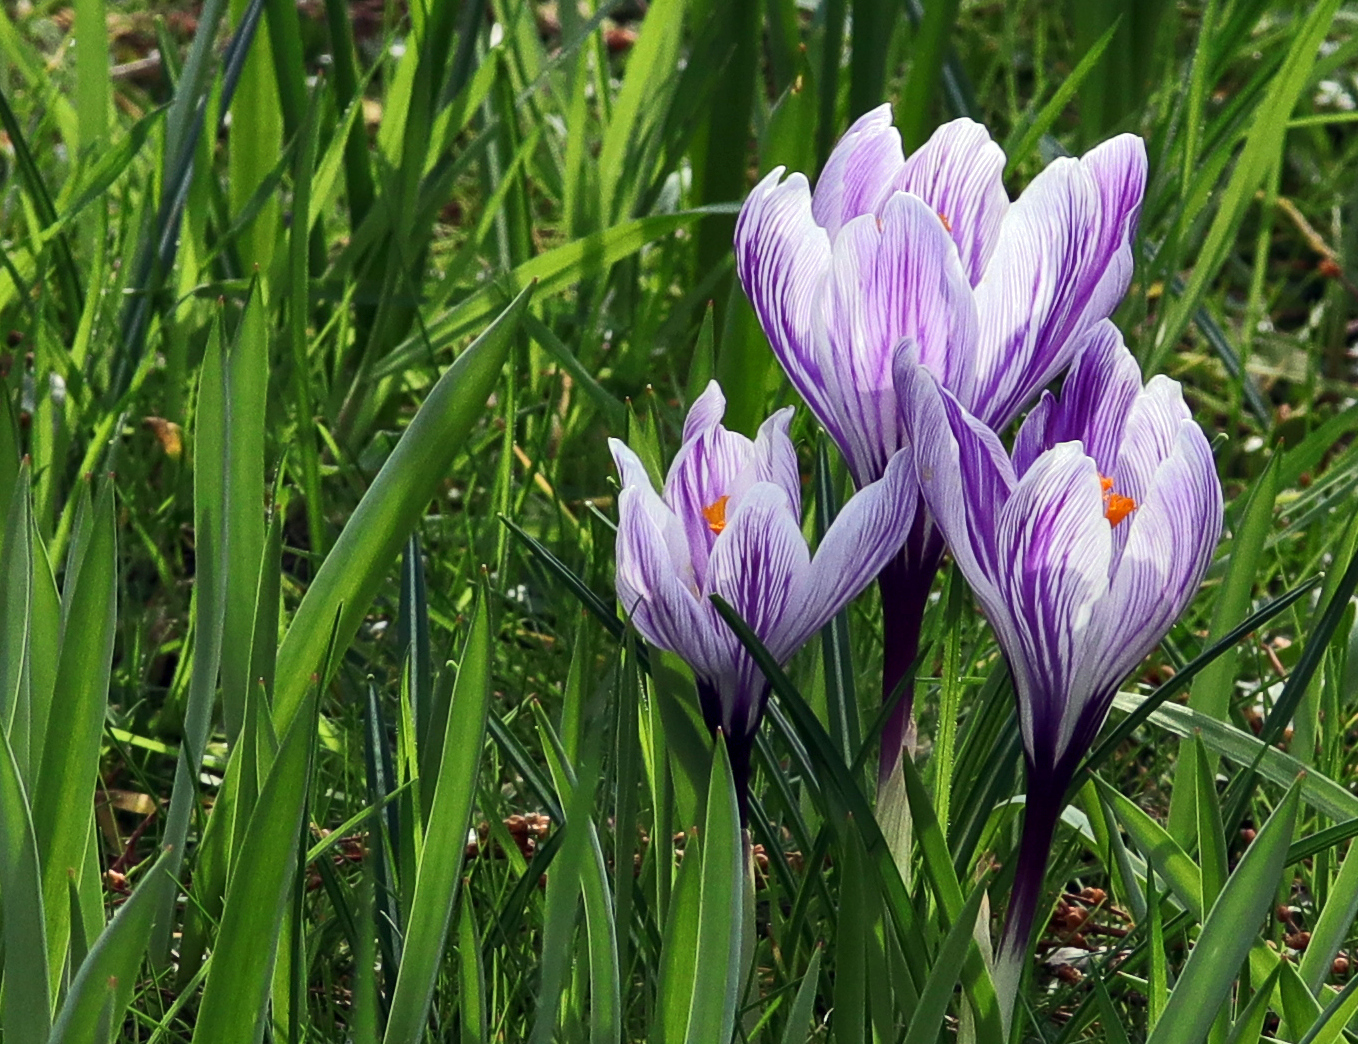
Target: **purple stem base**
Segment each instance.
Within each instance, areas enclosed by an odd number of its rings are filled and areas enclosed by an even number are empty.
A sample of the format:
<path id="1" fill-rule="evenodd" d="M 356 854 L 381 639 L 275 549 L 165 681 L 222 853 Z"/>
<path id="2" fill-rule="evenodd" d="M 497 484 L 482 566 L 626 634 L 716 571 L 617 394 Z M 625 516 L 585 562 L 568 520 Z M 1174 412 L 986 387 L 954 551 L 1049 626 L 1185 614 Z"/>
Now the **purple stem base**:
<path id="1" fill-rule="evenodd" d="M 922 508 L 917 513 L 914 525 L 903 549 L 879 574 L 878 580 L 883 612 L 883 703 L 890 700 L 918 655 L 921 627 L 931 588 L 941 559 L 944 544 Z M 912 720 L 914 687 L 912 681 L 905 689 L 883 729 L 879 759 L 879 787 L 883 786 L 897 766 L 906 742 Z"/>
<path id="2" fill-rule="evenodd" d="M 1056 781 L 1035 780 L 1030 770 L 1022 834 L 1010 900 L 996 954 L 995 976 L 1001 1011 L 1006 1027 L 1009 1022 L 1032 936 L 1033 927 L 1042 901 L 1046 871 L 1056 827 L 1064 801 L 1066 786 Z"/>

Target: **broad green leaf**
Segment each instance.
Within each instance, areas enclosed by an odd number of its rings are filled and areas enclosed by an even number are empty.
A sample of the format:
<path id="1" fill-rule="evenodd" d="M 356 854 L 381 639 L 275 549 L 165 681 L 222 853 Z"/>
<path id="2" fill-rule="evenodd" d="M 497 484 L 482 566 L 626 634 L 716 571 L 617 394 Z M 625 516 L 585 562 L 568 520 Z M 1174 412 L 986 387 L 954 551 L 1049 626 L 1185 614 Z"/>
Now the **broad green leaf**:
<path id="1" fill-rule="evenodd" d="M 664 929 L 658 973 L 656 1019 L 651 1031 L 658 1044 L 677 1044 L 687 1040 L 690 1008 L 696 971 L 694 959 L 698 944 L 701 862 L 700 839 L 696 829 L 689 831 L 670 898 L 669 913 Z M 669 873 L 669 866 L 661 866 L 658 872 Z"/>
<path id="2" fill-rule="evenodd" d="M 814 1039 L 816 1028 L 810 1024 L 818 991 L 821 959 L 824 951 L 823 946 L 816 946 L 790 1010 L 781 1044 L 807 1044 Z"/>
<path id="3" fill-rule="evenodd" d="M 467 832 L 475 800 L 491 693 L 491 653 L 488 596 L 481 594 L 461 657 L 442 748 L 443 752 L 419 861 L 408 926 L 384 1038 L 385 1044 L 414 1044 L 422 1039 L 456 899 Z"/>
<path id="4" fill-rule="evenodd" d="M 118 1026 L 133 995 L 158 909 L 163 906 L 164 893 L 173 891 L 174 884 L 168 873 L 168 852 L 163 852 L 94 943 L 78 970 L 58 1014 L 48 1044 L 81 1044 L 112 1039 L 106 1032 L 102 1037 L 97 1031 L 100 1026 Z"/>
<path id="5" fill-rule="evenodd" d="M 944 1026 L 947 1008 L 950 1001 L 972 938 L 978 915 L 986 895 L 985 887 L 977 885 L 952 924 L 936 956 L 933 968 L 923 990 L 905 1039 L 905 1044 L 933 1044 Z"/>
<path id="6" fill-rule="evenodd" d="M 0 1012 L 0 1026 L 6 1040 L 45 1040 L 50 1026 L 50 1003 L 47 938 L 45 933 L 44 896 L 34 829 L 18 763 L 4 731 L 0 728 L 0 916 L 2 920 L 5 996 Z"/>
<path id="7" fill-rule="evenodd" d="M 742 974 L 740 965 L 744 868 L 744 851 L 734 783 L 724 741 L 715 743 L 703 834 L 702 863 L 693 990 L 690 1000 L 686 1044 L 723 1044 L 731 1039 L 734 1028 Z"/>
<path id="8" fill-rule="evenodd" d="M 1238 765 L 1251 766 L 1264 779 L 1284 787 L 1304 772 L 1301 786 L 1302 802 L 1332 819 L 1340 821 L 1358 818 L 1358 798 L 1337 782 L 1306 766 L 1296 759 L 1251 734 L 1177 704 L 1162 705 L 1149 716 L 1149 722 L 1185 739 L 1198 730 L 1206 747 Z M 1143 701 L 1143 697 L 1125 692 L 1115 696 L 1114 706 L 1125 712 L 1135 711 Z"/>
<path id="9" fill-rule="evenodd" d="M 267 1003 L 288 896 L 296 878 L 301 832 L 308 800 L 312 753 L 317 726 L 317 689 L 313 686 L 312 695 L 301 703 L 281 741 L 279 749 L 249 821 L 237 862 L 248 871 L 232 874 L 193 1035 L 193 1044 L 257 1044 L 269 1008 Z"/>
<path id="10" fill-rule="evenodd" d="M 285 731 L 301 702 L 313 674 L 320 670 L 338 612 L 336 644 L 345 649 L 357 630 L 377 590 L 477 421 L 481 418 L 509 350 L 512 335 L 533 291 L 526 289 L 446 371 L 430 393 L 352 515 L 300 603 L 278 653 L 274 712 L 279 731 Z"/>
<path id="11" fill-rule="evenodd" d="M 89 534 L 67 602 L 69 609 L 62 637 L 55 690 L 62 697 L 53 704 L 32 808 L 43 875 L 49 958 L 53 989 L 66 957 L 70 920 L 67 896 L 69 876 L 80 869 L 90 828 L 117 622 L 117 583 L 118 569 L 112 480 L 105 480 L 89 523 Z"/>
<path id="12" fill-rule="evenodd" d="M 1300 784 L 1294 784 L 1281 804 L 1269 818 L 1246 851 L 1205 920 L 1202 931 L 1173 988 L 1162 1016 L 1148 1039 L 1148 1044 L 1199 1044 L 1203 1041 L 1254 943 L 1260 925 L 1273 908 L 1272 902 L 1290 843 L 1301 798 Z"/>

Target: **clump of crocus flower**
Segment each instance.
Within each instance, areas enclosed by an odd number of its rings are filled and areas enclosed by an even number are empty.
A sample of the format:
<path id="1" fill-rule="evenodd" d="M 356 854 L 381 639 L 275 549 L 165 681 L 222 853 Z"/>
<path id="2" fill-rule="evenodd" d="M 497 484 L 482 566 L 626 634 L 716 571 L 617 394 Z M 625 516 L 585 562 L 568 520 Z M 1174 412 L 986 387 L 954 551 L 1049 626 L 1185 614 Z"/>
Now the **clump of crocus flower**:
<path id="1" fill-rule="evenodd" d="M 904 542 L 917 494 L 903 452 L 887 463 L 879 480 L 868 484 L 847 501 L 812 556 L 801 528 L 801 495 L 796 453 L 788 434 L 792 410 L 785 407 L 764 422 L 754 441 L 721 425 L 726 401 L 714 381 L 691 407 L 662 493 L 657 494 L 639 457 L 619 439 L 609 442 L 621 480 L 615 587 L 624 611 L 647 642 L 680 655 L 694 670 L 704 720 L 711 731 L 724 733 L 744 817 L 751 750 L 770 688 L 762 672 L 709 599 L 717 594 L 735 610 L 781 665 L 874 578 Z"/>
<path id="2" fill-rule="evenodd" d="M 1057 399 L 1047 391 L 1019 429 L 1011 457 L 988 424 L 971 413 L 906 343 L 896 355 L 895 378 L 904 429 L 912 448 L 922 499 L 996 633 L 1014 679 L 1027 771 L 1027 799 L 1015 881 L 997 954 L 996 978 L 1004 1013 L 1011 1011 L 1036 914 L 1055 827 L 1073 776 L 1106 718 L 1118 686 L 1157 644 L 1196 593 L 1222 531 L 1222 493 L 1208 441 L 1185 405 L 1179 383 L 1158 375 L 1143 387 L 1139 368 L 1111 322 L 1093 328 Z"/>
<path id="3" fill-rule="evenodd" d="M 1126 291 L 1133 265 L 1131 248 L 1146 180 L 1144 143 L 1130 134 L 1113 138 L 1079 159 L 1062 158 L 1048 165 L 1011 206 L 1002 182 L 1005 156 L 981 125 L 962 118 L 945 125 L 906 159 L 886 104 L 859 119 L 834 149 L 812 193 L 805 175 L 777 168 L 759 183 L 742 208 L 735 237 L 737 271 L 777 357 L 794 385 L 839 447 L 859 488 L 879 479 L 904 438 L 892 381 L 892 352 L 902 339 L 912 340 L 918 359 L 971 414 L 995 430 L 1008 426 L 1044 385 L 1065 369 L 1094 325 L 1111 314 Z M 892 696 L 916 656 L 922 615 L 943 548 L 942 539 L 921 507 L 910 520 L 907 542 L 881 573 L 884 637 L 884 697 Z M 898 761 L 911 713 L 908 689 L 882 736 L 881 780 L 885 780 Z"/>

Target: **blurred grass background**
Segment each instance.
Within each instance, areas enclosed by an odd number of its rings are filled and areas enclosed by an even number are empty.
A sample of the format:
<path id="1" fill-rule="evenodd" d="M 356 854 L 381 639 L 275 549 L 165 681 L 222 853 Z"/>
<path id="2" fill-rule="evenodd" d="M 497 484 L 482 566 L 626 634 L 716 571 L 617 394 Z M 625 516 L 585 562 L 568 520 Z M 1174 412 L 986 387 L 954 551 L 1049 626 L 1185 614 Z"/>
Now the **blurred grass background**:
<path id="1" fill-rule="evenodd" d="M 1346 1033 L 1358 808 L 1351 792 L 1358 658 L 1351 658 L 1358 467 L 1353 355 L 1358 247 L 1358 8 L 1343 3 L 898 0 L 621 0 L 601 5 L 505 0 L 206 0 L 201 4 L 6 1 L 0 12 L 0 646 L 0 903 L 4 1041 L 685 1040 L 988 1041 L 987 977 L 967 937 L 1002 912 L 1021 763 L 1005 672 L 959 581 L 946 574 L 925 628 L 916 871 L 900 873 L 867 804 L 880 658 L 870 594 L 837 632 L 794 662 L 756 756 L 755 883 L 729 881 L 737 844 L 681 665 L 631 646 L 611 606 L 612 479 L 603 438 L 626 434 L 656 462 L 675 446 L 684 406 L 713 374 L 725 384 L 731 426 L 746 430 L 793 397 L 731 272 L 734 214 L 753 179 L 779 164 L 813 175 L 852 118 L 889 99 L 908 149 L 955 115 L 983 120 L 1006 149 L 1012 195 L 1052 158 L 1129 130 L 1146 137 L 1151 170 L 1131 291 L 1116 318 L 1146 369 L 1180 379 L 1217 448 L 1228 499 L 1228 533 L 1201 599 L 1128 688 L 1067 822 L 1048 881 L 1055 907 L 1014 1034 L 1040 1041 L 1336 1041 Z M 828 507 L 848 489 L 804 408 L 794 424 L 811 494 Z M 1206 983 L 1187 957 L 1241 932 L 1253 945 Z M 1276 807 L 1267 853 L 1227 875 Z M 1200 1019 L 1160 1019 L 1178 981 Z M 944 757 L 928 758 L 940 719 L 958 722 Z M 1208 921 L 1218 895 L 1237 922 Z"/>

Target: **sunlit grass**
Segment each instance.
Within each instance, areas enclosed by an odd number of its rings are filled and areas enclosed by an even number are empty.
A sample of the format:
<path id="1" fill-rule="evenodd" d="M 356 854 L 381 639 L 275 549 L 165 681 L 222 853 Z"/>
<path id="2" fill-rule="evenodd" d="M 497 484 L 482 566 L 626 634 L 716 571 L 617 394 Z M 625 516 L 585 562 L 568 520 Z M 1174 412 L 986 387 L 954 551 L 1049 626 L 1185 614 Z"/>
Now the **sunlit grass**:
<path id="1" fill-rule="evenodd" d="M 509 1 L 399 5 L 208 0 L 199 8 L 78 1 L 0 9 L 0 607 L 0 1033 L 8 1041 L 657 1041 L 766 1040 L 986 1041 L 989 979 L 967 927 L 998 929 L 1012 879 L 1022 761 L 1003 662 L 961 582 L 946 566 L 924 624 L 913 854 L 898 865 L 873 811 L 882 652 L 874 593 L 791 663 L 753 757 L 753 881 L 732 880 L 742 845 L 685 668 L 627 633 L 611 595 L 615 483 L 604 437 L 625 437 L 658 472 L 676 448 L 685 407 L 713 374 L 726 386 L 729 424 L 750 432 L 773 407 L 797 403 L 733 277 L 730 233 L 752 178 L 780 164 L 812 174 L 852 117 L 886 99 L 912 143 L 955 114 L 981 119 L 1008 152 L 1011 196 L 1054 157 L 1128 130 L 1145 136 L 1151 165 L 1132 288 L 1116 319 L 1145 369 L 1178 378 L 1217 451 L 1228 529 L 1200 597 L 1124 691 L 1060 831 L 1046 883 L 1054 911 L 1019 1002 L 1018 1040 L 1170 1042 L 1345 1039 L 1357 884 L 1352 641 L 1358 459 L 1353 383 L 1356 39 L 1339 2 L 1076 5 L 841 2 L 551 4 Z M 803 406 L 793 422 L 809 507 L 848 493 L 842 465 Z M 1269 908 L 1267 924 L 1230 913 Z"/>

